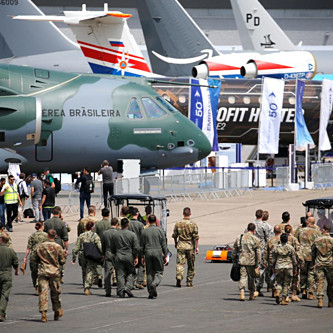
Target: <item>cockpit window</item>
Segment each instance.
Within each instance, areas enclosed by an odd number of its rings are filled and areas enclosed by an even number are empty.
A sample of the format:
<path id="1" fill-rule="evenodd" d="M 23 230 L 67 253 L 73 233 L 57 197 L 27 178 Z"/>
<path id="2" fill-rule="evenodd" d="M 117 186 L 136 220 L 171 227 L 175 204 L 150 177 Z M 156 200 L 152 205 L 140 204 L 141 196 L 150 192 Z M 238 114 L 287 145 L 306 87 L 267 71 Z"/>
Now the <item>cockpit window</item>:
<path id="1" fill-rule="evenodd" d="M 156 103 L 151 99 L 149 98 L 142 98 L 142 102 L 146 111 L 148 118 L 159 118 L 164 116 L 168 114 Z"/>
<path id="2" fill-rule="evenodd" d="M 132 98 L 131 102 L 130 103 L 127 115 L 127 118 L 132 119 L 142 119 L 143 117 L 142 112 L 141 114 L 140 108 L 139 106 L 136 98 Z"/>
<path id="3" fill-rule="evenodd" d="M 48 70 L 40 69 L 34 69 L 35 77 L 43 79 L 49 79 L 50 75 L 49 71 Z"/>
<path id="4" fill-rule="evenodd" d="M 178 110 L 171 104 L 162 97 L 156 97 L 157 100 L 169 111 L 173 113 L 177 112 Z"/>

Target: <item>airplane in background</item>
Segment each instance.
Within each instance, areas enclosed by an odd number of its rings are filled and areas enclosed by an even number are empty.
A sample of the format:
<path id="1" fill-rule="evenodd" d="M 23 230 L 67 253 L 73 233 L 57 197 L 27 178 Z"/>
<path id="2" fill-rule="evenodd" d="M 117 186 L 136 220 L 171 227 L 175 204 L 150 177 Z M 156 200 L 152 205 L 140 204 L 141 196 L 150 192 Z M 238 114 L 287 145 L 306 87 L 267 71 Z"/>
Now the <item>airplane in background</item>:
<path id="1" fill-rule="evenodd" d="M 266 10 L 260 3 L 258 0 L 230 0 L 242 45 L 244 50 L 265 51 L 275 51 L 279 50 L 288 51 L 294 51 L 301 50 L 302 46 L 300 45 L 294 45 L 290 39 Z M 333 56 L 333 50 L 310 50 L 316 60 L 316 71 L 318 74 L 313 78 L 316 80 L 326 78 L 333 79 L 333 68 L 331 60 Z M 243 71 L 246 73 L 251 73 L 252 64 L 245 64 Z"/>
<path id="2" fill-rule="evenodd" d="M 276 52 L 267 54 L 249 53 L 219 54 L 202 32 L 177 1 L 143 0 L 138 8 L 140 16 L 152 67 L 154 73 L 151 72 L 127 25 L 126 21 L 131 15 L 118 12 L 109 12 L 106 5 L 103 11 L 87 11 L 84 4 L 82 11 L 65 11 L 63 16 L 19 15 L 13 19 L 36 21 L 56 21 L 68 24 L 76 36 L 78 42 L 94 73 L 105 73 L 126 75 L 147 76 L 167 75 L 176 76 L 190 76 L 191 72 L 186 70 L 188 64 L 200 63 L 192 69 L 192 75 L 197 78 L 217 77 L 222 78 L 260 77 L 265 76 L 288 79 L 302 78 L 311 79 L 315 72 L 315 60 L 310 52 L 302 51 Z M 159 59 L 158 65 L 155 67 L 154 57 Z M 250 67 L 243 73 L 243 65 Z M 181 55 L 186 58 L 174 58 Z M 192 57 L 194 48 L 196 55 Z M 160 46 L 162 54 L 158 52 Z"/>
<path id="3" fill-rule="evenodd" d="M 42 11 L 30 0 L 20 0 L 15 5 L 5 2 L 1 4 L 0 17 L 0 62 L 8 64 L 32 66 L 53 70 L 78 72 L 83 73 L 90 73 L 91 71 L 87 62 L 81 51 L 79 46 L 68 38 L 51 22 L 36 22 L 14 21 L 12 17 L 19 14 L 32 15 L 44 15 Z"/>
<path id="4" fill-rule="evenodd" d="M 141 159 L 141 169 L 162 169 L 190 164 L 207 156 L 211 150 L 211 145 L 204 133 L 193 123 L 153 90 L 148 79 L 142 78 L 127 78 L 116 76 L 66 73 L 23 66 L 0 64 L 0 145 L 1 151 L 0 172 L 6 172 L 9 162 L 20 163 L 26 172 L 35 172 L 52 163 L 52 171 L 57 172 L 74 172 L 86 165 L 93 169 L 98 169 L 101 161 L 107 158 L 117 171 L 117 159 Z"/>
<path id="5" fill-rule="evenodd" d="M 153 72 L 170 76 L 187 76 L 192 75 L 197 78 L 217 77 L 222 78 L 259 78 L 265 76 L 287 79 L 311 79 L 316 73 L 316 61 L 312 54 L 306 51 L 301 51 L 257 52 L 240 52 L 228 54 L 220 54 L 199 28 L 177 0 L 142 0 L 137 8 L 138 10 L 143 31 Z M 248 65 L 243 72 L 244 65 Z"/>
<path id="6" fill-rule="evenodd" d="M 158 77 L 159 75 L 152 73 L 148 65 L 127 24 L 127 19 L 133 15 L 115 11 L 108 11 L 108 4 L 104 4 L 104 11 L 86 11 L 86 5 L 82 5 L 82 11 L 64 11 L 64 16 L 28 15 L 18 15 L 13 17 L 14 20 L 22 21 L 43 22 L 62 22 L 67 24 L 71 29 L 74 34 L 81 49 L 93 73 L 130 76 Z"/>

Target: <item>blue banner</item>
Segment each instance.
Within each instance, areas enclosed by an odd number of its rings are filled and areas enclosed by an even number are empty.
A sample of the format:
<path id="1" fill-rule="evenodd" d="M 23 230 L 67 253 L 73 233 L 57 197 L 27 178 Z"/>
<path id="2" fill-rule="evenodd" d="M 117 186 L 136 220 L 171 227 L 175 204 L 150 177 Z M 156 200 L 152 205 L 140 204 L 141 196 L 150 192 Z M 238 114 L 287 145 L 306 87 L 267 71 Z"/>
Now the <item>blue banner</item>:
<path id="1" fill-rule="evenodd" d="M 296 114 L 295 119 L 296 141 L 296 150 L 300 151 L 305 150 L 307 145 L 310 144 L 310 148 L 314 148 L 315 146 L 314 142 L 309 132 L 305 122 L 303 113 L 302 108 L 302 102 L 305 86 L 305 82 L 300 80 L 297 80 L 296 87 L 296 111 L 295 109 Z"/>
<path id="2" fill-rule="evenodd" d="M 189 113 L 189 117 L 203 132 L 209 140 L 212 146 L 212 151 L 218 151 L 218 139 L 216 125 L 216 120 L 219 96 L 221 87 L 221 81 L 213 79 L 209 79 L 208 81 L 204 80 L 191 79 L 191 84 L 195 84 L 200 86 L 191 86 L 190 99 Z"/>

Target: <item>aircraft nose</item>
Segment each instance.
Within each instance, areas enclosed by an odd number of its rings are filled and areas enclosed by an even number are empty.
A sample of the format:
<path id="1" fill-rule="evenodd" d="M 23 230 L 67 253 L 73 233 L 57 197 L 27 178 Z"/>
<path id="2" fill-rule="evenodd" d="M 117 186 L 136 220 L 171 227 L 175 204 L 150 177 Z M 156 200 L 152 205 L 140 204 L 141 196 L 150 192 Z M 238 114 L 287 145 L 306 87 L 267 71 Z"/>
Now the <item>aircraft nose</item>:
<path id="1" fill-rule="evenodd" d="M 197 141 L 197 146 L 196 144 L 198 151 L 198 159 L 200 160 L 208 156 L 211 152 L 211 145 L 208 139 L 204 133 L 200 133 L 198 138 Z"/>

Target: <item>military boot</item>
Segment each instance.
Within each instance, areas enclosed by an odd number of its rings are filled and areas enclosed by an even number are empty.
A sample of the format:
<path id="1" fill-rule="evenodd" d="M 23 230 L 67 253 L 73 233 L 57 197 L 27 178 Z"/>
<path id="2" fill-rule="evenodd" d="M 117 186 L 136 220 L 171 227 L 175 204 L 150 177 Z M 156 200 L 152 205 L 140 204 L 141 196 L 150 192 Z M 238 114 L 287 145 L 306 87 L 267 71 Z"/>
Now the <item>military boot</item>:
<path id="1" fill-rule="evenodd" d="M 262 289 L 258 289 L 258 296 L 260 297 L 264 297 L 264 295 L 262 291 L 260 290 Z"/>
<path id="2" fill-rule="evenodd" d="M 182 280 L 178 279 L 177 280 L 176 286 L 179 288 L 181 287 L 181 281 Z"/>
<path id="3" fill-rule="evenodd" d="M 253 295 L 254 297 L 255 298 L 259 296 L 259 292 L 258 291 L 254 291 Z"/>
<path id="4" fill-rule="evenodd" d="M 275 293 L 276 303 L 279 304 L 280 304 L 280 292 L 278 289 Z"/>
<path id="5" fill-rule="evenodd" d="M 291 296 L 292 301 L 296 301 L 299 302 L 300 300 L 300 298 L 296 295 L 297 293 L 297 291 L 293 291 L 292 294 L 292 298 Z"/>
<path id="6" fill-rule="evenodd" d="M 91 289 L 86 288 L 84 292 L 86 296 L 87 295 L 88 296 L 92 294 L 90 290 Z"/>
<path id="7" fill-rule="evenodd" d="M 314 294 L 311 292 L 310 291 L 307 297 L 309 300 L 314 300 L 315 298 Z"/>
<path id="8" fill-rule="evenodd" d="M 240 292 L 240 301 L 245 301 L 245 294 L 244 289 L 241 289 Z"/>
<path id="9" fill-rule="evenodd" d="M 328 305 L 328 307 L 333 307 L 333 301 L 329 300 Z"/>
<path id="10" fill-rule="evenodd" d="M 319 297 L 317 307 L 320 308 L 324 307 L 323 306 L 323 300 L 324 299 L 320 298 Z"/>
<path id="11" fill-rule="evenodd" d="M 307 293 L 306 289 L 303 289 L 302 292 L 302 299 L 307 299 Z"/>
<path id="12" fill-rule="evenodd" d="M 252 301 L 250 300 L 255 300 L 255 293 L 257 292 L 251 291 L 250 290 L 250 295 L 249 300 Z"/>
<path id="13" fill-rule="evenodd" d="M 286 302 L 288 302 L 288 303 L 292 301 L 290 299 L 289 296 L 286 296 Z"/>
<path id="14" fill-rule="evenodd" d="M 64 310 L 63 309 L 59 309 L 61 310 L 55 311 L 54 316 L 54 320 L 56 321 L 60 319 L 63 315 L 64 314 Z"/>
<path id="15" fill-rule="evenodd" d="M 47 322 L 48 320 L 47 316 L 47 312 L 46 311 L 42 311 L 41 314 L 42 314 L 41 321 L 43 322 Z"/>
<path id="16" fill-rule="evenodd" d="M 289 304 L 287 300 L 286 301 L 286 296 L 283 296 L 282 299 L 281 305 L 288 305 Z"/>

